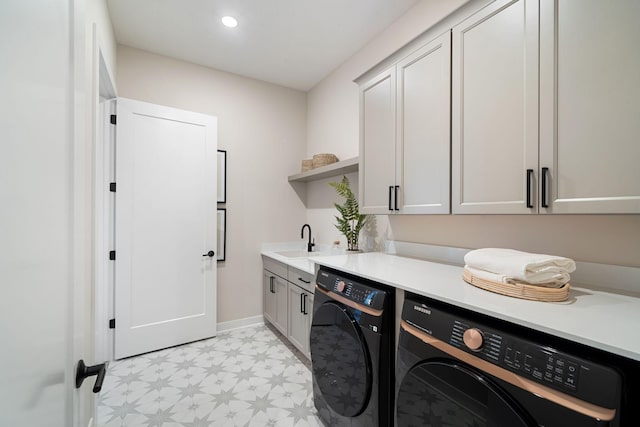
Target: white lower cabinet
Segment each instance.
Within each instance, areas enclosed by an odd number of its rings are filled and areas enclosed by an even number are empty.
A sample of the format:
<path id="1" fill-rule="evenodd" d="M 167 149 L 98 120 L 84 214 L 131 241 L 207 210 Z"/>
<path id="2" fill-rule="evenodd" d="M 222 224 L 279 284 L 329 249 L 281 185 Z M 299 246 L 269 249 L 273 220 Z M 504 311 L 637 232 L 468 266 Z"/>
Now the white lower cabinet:
<path id="1" fill-rule="evenodd" d="M 289 282 L 288 286 L 289 308 L 289 329 L 288 338 L 292 344 L 308 358 L 310 358 L 309 343 L 311 320 L 311 316 L 313 305 L 313 294 L 308 292 L 300 287 Z"/>
<path id="2" fill-rule="evenodd" d="M 287 296 L 287 281 L 277 273 L 282 274 L 282 268 L 286 273 L 286 266 L 278 263 L 265 262 L 263 272 L 263 311 L 265 320 L 269 322 L 285 335 L 288 333 Z"/>
<path id="3" fill-rule="evenodd" d="M 265 321 L 270 323 L 287 338 L 301 353 L 310 359 L 310 350 L 309 341 L 314 295 L 313 275 L 278 262 L 263 256 L 263 313 Z"/>
<path id="4" fill-rule="evenodd" d="M 310 347 L 309 343 L 311 322 L 313 309 L 314 288 L 313 281 L 313 275 L 291 267 L 288 268 L 288 294 L 289 300 L 288 321 L 289 327 L 288 338 L 293 345 L 308 358 L 310 358 Z"/>

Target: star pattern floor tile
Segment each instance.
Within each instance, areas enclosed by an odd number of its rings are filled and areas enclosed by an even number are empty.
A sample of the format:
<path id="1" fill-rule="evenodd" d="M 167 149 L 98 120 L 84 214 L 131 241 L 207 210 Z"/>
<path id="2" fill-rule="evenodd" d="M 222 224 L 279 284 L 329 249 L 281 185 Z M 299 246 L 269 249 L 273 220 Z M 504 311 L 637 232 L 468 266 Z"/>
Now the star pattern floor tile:
<path id="1" fill-rule="evenodd" d="M 323 427 L 313 404 L 310 364 L 277 332 L 266 324 L 242 329 L 220 333 L 217 337 L 118 361 L 111 362 L 98 400 L 97 421 L 98 427 L 254 427 Z"/>

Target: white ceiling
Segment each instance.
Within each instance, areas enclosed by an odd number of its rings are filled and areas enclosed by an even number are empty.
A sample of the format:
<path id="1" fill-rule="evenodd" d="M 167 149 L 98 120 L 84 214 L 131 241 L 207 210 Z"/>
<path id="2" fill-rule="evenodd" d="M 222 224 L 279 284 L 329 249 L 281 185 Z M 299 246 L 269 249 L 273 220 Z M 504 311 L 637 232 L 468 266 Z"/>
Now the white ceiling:
<path id="1" fill-rule="evenodd" d="M 305 91 L 311 88 L 405 12 L 419 0 L 107 0 L 110 14 L 118 43 L 225 71 Z M 227 14 L 238 18 L 239 24 L 234 30 L 224 27 L 219 20 Z"/>

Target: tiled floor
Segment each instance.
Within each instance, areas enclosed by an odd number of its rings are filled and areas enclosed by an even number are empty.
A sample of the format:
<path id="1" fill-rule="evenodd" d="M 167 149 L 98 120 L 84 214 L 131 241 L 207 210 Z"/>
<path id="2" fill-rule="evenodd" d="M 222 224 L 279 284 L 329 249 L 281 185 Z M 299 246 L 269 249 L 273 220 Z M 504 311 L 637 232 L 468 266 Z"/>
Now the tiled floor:
<path id="1" fill-rule="evenodd" d="M 222 333 L 214 338 L 110 363 L 98 404 L 98 427 L 128 426 L 133 427 L 272 426 L 285 427 L 322 426 L 313 407 L 311 377 L 308 362 L 291 351 L 283 339 L 266 326 L 261 325 Z"/>

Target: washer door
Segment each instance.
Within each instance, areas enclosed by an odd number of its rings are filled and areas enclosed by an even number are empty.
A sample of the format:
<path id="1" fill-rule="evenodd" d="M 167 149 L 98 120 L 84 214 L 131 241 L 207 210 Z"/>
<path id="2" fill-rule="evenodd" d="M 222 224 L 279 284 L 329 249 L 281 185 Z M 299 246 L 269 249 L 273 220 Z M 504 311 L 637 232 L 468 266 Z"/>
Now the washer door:
<path id="1" fill-rule="evenodd" d="M 399 388 L 397 399 L 397 426 L 425 426 L 474 427 L 504 426 L 513 427 L 539 427 L 529 415 L 504 391 L 471 369 L 454 361 L 441 359 L 432 361 L 426 361 L 418 364 L 408 371 Z"/>
<path id="2" fill-rule="evenodd" d="M 325 302 L 314 313 L 310 334 L 310 349 L 314 379 L 324 399 L 330 408 L 338 414 L 347 417 L 357 416 L 366 408 L 370 397 L 372 377 L 371 363 L 366 344 L 360 328 L 349 309 L 335 302 Z"/>

